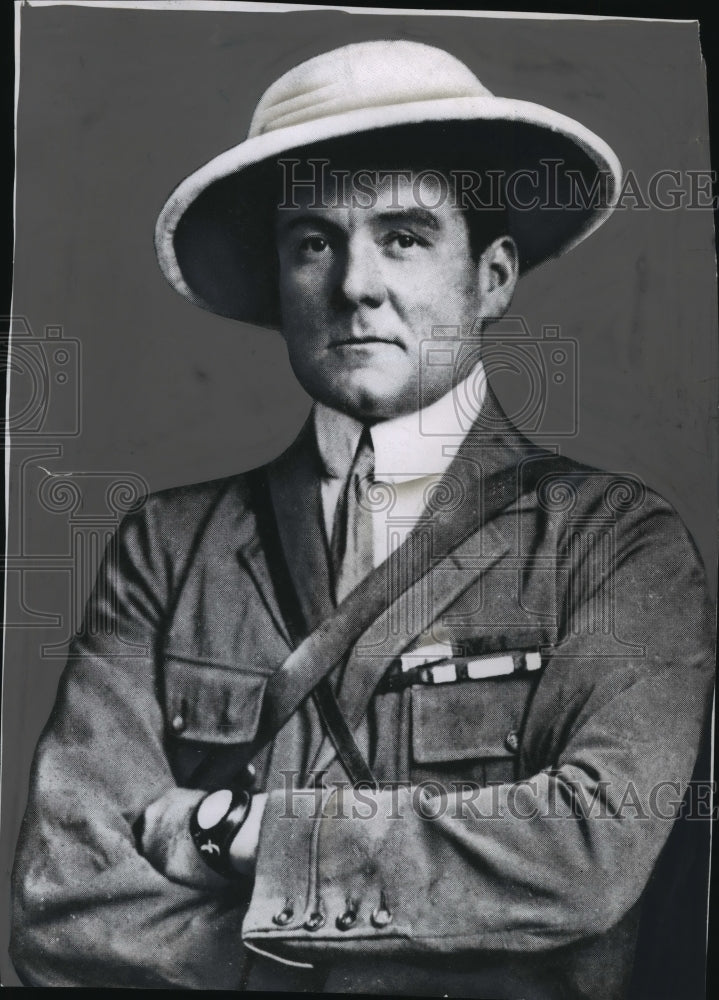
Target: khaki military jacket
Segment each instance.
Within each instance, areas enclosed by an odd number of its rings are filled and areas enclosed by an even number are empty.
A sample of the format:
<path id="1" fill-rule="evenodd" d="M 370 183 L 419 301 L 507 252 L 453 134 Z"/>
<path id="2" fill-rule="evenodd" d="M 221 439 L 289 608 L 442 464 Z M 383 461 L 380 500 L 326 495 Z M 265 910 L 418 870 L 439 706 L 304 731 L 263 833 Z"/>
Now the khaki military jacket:
<path id="1" fill-rule="evenodd" d="M 672 508 L 632 475 L 616 477 L 580 465 L 527 491 L 521 488 L 523 466 L 547 458 L 500 416 L 488 430 L 469 435 L 381 583 L 388 589 L 383 611 L 369 624 L 333 677 L 341 707 L 365 750 L 380 787 L 351 792 L 309 698 L 264 750 L 255 744 L 268 682 L 292 653 L 292 634 L 280 610 L 274 552 L 280 546 L 308 629 L 333 615 L 315 449 L 308 433 L 265 470 L 277 537 L 270 539 L 250 475 L 160 492 L 124 521 L 102 567 L 37 753 L 15 871 L 13 957 L 23 981 L 34 985 L 309 989 L 505 998 L 622 997 L 628 987 L 644 892 L 692 773 L 712 685 L 711 629 L 703 573 L 694 545 Z M 251 758 L 260 788 L 269 791 L 254 880 L 183 874 L 148 860 L 138 824 L 148 805 L 173 789 L 188 788 L 203 761 L 206 786 Z M 438 623 L 451 635 L 454 673 L 401 672 L 402 656 Z M 482 514 L 484 484 L 505 468 L 519 473 L 517 497 L 487 522 Z M 493 667 L 509 658 L 518 669 L 498 674 Z"/>

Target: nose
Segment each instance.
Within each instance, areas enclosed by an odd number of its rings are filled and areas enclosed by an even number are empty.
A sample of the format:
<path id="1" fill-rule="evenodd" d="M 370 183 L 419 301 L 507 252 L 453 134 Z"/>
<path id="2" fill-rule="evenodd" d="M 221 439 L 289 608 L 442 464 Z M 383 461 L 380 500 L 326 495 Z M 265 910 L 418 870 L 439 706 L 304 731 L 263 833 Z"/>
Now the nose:
<path id="1" fill-rule="evenodd" d="M 348 241 L 340 279 L 340 288 L 343 299 L 354 306 L 364 305 L 376 308 L 382 304 L 386 295 L 385 283 L 377 248 L 371 240 L 361 240 L 357 239 Z"/>

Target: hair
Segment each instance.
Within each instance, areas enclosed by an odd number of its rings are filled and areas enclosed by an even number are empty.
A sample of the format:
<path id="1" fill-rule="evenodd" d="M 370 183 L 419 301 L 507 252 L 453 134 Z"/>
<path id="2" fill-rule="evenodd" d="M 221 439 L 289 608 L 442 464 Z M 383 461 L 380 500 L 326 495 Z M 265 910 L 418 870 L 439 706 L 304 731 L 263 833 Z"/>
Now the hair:
<path id="1" fill-rule="evenodd" d="M 468 229 L 470 253 L 474 262 L 477 263 L 485 249 L 492 243 L 499 238 L 510 235 L 507 212 L 505 206 L 494 208 L 480 208 L 472 207 L 462 209 Z"/>

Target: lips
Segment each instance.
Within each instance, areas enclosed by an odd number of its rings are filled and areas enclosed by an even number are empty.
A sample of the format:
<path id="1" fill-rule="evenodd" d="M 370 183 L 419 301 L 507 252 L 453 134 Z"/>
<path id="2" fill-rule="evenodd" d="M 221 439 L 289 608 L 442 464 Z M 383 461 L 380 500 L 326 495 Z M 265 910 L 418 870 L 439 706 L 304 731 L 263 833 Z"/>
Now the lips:
<path id="1" fill-rule="evenodd" d="M 397 338 L 387 337 L 382 337 L 369 335 L 363 336 L 352 336 L 334 339 L 330 342 L 329 346 L 333 348 L 342 347 L 358 347 L 379 344 L 398 346 L 402 346 L 400 342 Z"/>

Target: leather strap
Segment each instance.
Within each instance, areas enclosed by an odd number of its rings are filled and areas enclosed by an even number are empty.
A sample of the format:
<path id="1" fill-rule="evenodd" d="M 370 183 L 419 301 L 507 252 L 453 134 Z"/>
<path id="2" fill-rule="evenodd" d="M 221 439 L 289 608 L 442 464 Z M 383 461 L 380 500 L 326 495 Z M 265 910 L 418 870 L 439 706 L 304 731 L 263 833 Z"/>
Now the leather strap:
<path id="1" fill-rule="evenodd" d="M 353 785 L 366 784 L 376 788 L 378 782 L 360 750 L 338 703 L 329 679 L 325 675 L 313 690 L 313 698 L 325 730 L 331 739 L 340 762 Z"/>
<path id="2" fill-rule="evenodd" d="M 323 677 L 331 673 L 344 659 L 372 622 L 387 610 L 390 593 L 393 600 L 398 599 L 424 576 L 433 572 L 436 565 L 426 566 L 419 552 L 418 564 L 405 573 L 399 573 L 401 559 L 407 554 L 404 544 L 359 584 L 316 629 L 304 638 L 279 669 L 270 676 L 266 687 L 257 739 L 259 747 L 270 740 Z M 447 547 L 447 560 L 452 561 L 455 553 L 460 562 L 466 547 L 473 552 L 473 535 L 519 498 L 520 470 L 514 467 L 491 475 L 485 483 L 481 521 L 468 536 L 456 538 Z M 543 478 L 576 470 L 576 464 L 562 457 L 546 454 L 521 471 L 521 493 L 533 492 Z M 457 577 L 462 578 L 467 574 L 457 572 Z"/>
<path id="3" fill-rule="evenodd" d="M 303 701 L 312 694 L 323 722 L 336 727 L 328 733 L 352 781 L 366 781 L 371 772 L 356 744 L 329 682 L 328 675 L 339 666 L 368 627 L 387 609 L 389 589 L 387 583 L 396 559 L 401 557 L 403 546 L 368 576 L 320 625 L 307 635 L 303 618 L 279 540 L 264 468 L 249 474 L 256 503 L 258 529 L 271 573 L 279 606 L 295 649 L 277 671 L 268 678 L 253 754 L 267 745 Z M 485 484 L 481 522 L 475 525 L 475 533 L 519 498 L 519 492 L 532 493 L 543 478 L 576 471 L 576 464 L 560 456 L 544 453 L 527 469 L 509 468 L 490 476 Z M 208 755 L 192 777 L 193 783 L 202 786 L 203 775 L 213 773 L 213 754 Z M 418 582 L 423 573 L 411 571 L 400 576 L 403 593 Z M 466 537 L 459 537 L 448 551 L 448 559 L 461 554 Z M 322 690 L 329 686 L 333 704 Z M 435 566 L 422 566 L 424 573 L 431 573 Z M 338 715 L 344 723 L 336 726 Z M 319 704 L 315 693 L 319 686 Z M 365 762 L 366 772 L 358 760 Z"/>
<path id="4" fill-rule="evenodd" d="M 257 470 L 249 475 L 254 496 L 258 527 L 281 614 L 293 644 L 298 647 L 305 638 L 308 630 L 281 544 L 266 478 L 261 470 Z M 355 785 L 367 783 L 376 787 L 377 782 L 357 744 L 338 703 L 329 677 L 325 674 L 315 686 L 312 696 L 324 729 L 334 745 L 338 757 L 351 782 Z"/>

